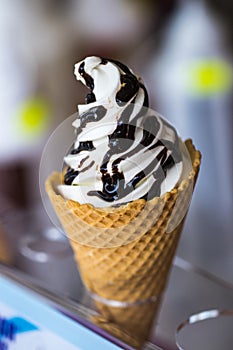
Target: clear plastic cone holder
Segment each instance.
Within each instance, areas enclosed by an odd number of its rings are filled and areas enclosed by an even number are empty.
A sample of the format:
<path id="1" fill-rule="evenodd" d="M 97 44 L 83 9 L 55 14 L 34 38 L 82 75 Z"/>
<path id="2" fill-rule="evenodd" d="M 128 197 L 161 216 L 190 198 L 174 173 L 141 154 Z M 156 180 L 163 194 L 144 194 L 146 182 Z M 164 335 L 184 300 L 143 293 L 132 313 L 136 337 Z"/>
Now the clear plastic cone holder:
<path id="1" fill-rule="evenodd" d="M 233 309 L 227 309 L 223 310 L 215 309 L 210 309 L 201 311 L 195 314 L 190 315 L 186 320 L 179 325 L 176 331 L 176 344 L 179 350 L 194 350 L 198 349 L 209 350 L 220 350 L 218 349 L 230 350 L 232 349 L 233 339 L 232 324 L 233 326 Z"/>
<path id="2" fill-rule="evenodd" d="M 145 341 L 154 320 L 166 282 L 187 211 L 189 206 L 200 163 L 200 156 L 195 160 L 189 149 L 191 143 L 179 142 L 182 149 L 184 166 L 182 170 L 183 180 L 173 187 L 165 182 L 166 191 L 161 197 L 153 198 L 147 201 L 141 200 L 134 201 L 123 206 L 112 208 L 94 208 L 89 204 L 80 205 L 72 201 L 66 200 L 59 194 L 58 187 L 62 182 L 63 158 L 70 152 L 74 139 L 74 130 L 71 123 L 77 118 L 76 113 L 63 122 L 54 132 L 49 139 L 42 156 L 40 168 L 40 186 L 43 204 L 53 224 L 68 236 L 75 255 L 84 284 L 101 316 L 93 319 L 95 323 L 122 339 L 132 344 L 135 340 L 141 347 L 141 340 Z M 139 250 L 137 260 L 132 260 L 132 252 Z M 101 264 L 101 255 L 107 257 Z M 143 332 L 142 326 L 142 320 L 146 326 Z M 138 331 L 140 339 L 134 339 Z M 55 171 L 48 183 L 48 177 Z M 125 262 L 126 266 L 120 273 L 120 271 Z M 105 270 L 109 261 L 109 271 Z M 134 266 L 142 262 L 135 270 Z M 152 247 L 151 251 L 147 252 L 150 245 Z M 134 270 L 131 274 L 127 275 L 130 270 Z M 140 164 L 136 164 L 140 172 Z M 98 262 L 95 268 L 95 258 Z M 142 251 L 138 246 L 143 246 Z M 129 264 L 127 271 L 127 260 Z"/>

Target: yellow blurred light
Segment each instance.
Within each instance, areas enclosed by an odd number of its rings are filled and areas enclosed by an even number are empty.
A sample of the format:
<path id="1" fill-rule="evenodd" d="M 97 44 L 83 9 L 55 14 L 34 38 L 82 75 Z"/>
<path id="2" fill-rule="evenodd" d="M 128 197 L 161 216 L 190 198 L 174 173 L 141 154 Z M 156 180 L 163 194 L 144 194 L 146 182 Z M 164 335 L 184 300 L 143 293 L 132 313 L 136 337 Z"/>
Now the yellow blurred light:
<path id="1" fill-rule="evenodd" d="M 207 60 L 197 61 L 191 63 L 188 70 L 188 88 L 192 93 L 200 95 L 207 95 L 220 94 L 225 92 L 230 89 L 233 79 L 233 74 L 232 69 L 226 61 L 214 59 Z"/>
<path id="2" fill-rule="evenodd" d="M 47 129 L 49 120 L 49 111 L 48 104 L 44 100 L 37 98 L 31 98 L 22 104 L 18 112 L 17 124 L 17 128 L 19 132 L 28 137 L 32 137 L 32 138 L 36 137 L 40 135 Z"/>

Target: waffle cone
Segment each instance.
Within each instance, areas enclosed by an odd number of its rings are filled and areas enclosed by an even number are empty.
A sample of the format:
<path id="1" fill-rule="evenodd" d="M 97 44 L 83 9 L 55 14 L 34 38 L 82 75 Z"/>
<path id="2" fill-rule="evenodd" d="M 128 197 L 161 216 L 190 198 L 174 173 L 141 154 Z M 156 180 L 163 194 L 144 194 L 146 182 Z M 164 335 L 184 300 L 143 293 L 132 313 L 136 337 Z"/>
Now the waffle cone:
<path id="1" fill-rule="evenodd" d="M 118 208 L 99 209 L 87 204 L 83 205 L 63 198 L 56 192 L 56 187 L 61 181 L 61 174 L 55 173 L 48 178 L 46 184 L 46 189 L 55 210 L 70 240 L 83 282 L 96 300 L 96 306 L 102 316 L 96 318 L 96 322 L 122 339 L 129 338 L 135 339 L 134 334 L 138 334 L 145 338 L 159 304 L 160 297 L 164 289 L 189 205 L 200 166 L 200 154 L 193 146 L 191 140 L 187 140 L 185 144 L 192 163 L 192 170 L 187 178 L 183 180 L 179 186 L 175 187 L 164 195 L 146 202 L 140 199 Z M 113 301 L 122 302 L 122 307 L 116 306 Z"/>

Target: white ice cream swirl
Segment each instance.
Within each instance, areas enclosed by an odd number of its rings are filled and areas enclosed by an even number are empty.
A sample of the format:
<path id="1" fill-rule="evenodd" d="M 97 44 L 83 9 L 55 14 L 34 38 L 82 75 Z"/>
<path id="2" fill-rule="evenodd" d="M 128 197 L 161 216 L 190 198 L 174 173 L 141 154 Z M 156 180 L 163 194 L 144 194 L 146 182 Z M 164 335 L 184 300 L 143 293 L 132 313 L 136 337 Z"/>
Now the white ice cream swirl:
<path id="1" fill-rule="evenodd" d="M 118 205 L 142 198 L 149 199 L 155 196 L 159 196 L 174 187 L 179 179 L 182 169 L 182 159 L 179 147 L 179 140 L 175 129 L 155 112 L 148 108 L 148 95 L 141 79 L 134 74 L 130 69 L 120 62 L 93 56 L 85 59 L 75 65 L 75 76 L 90 89 L 90 93 L 86 96 L 86 105 L 78 105 L 78 117 L 73 124 L 76 129 L 77 137 L 72 150 L 64 159 L 67 169 L 64 178 L 64 184 L 59 186 L 60 193 L 67 199 L 71 199 L 80 203 L 90 203 L 97 207 L 104 207 Z"/>

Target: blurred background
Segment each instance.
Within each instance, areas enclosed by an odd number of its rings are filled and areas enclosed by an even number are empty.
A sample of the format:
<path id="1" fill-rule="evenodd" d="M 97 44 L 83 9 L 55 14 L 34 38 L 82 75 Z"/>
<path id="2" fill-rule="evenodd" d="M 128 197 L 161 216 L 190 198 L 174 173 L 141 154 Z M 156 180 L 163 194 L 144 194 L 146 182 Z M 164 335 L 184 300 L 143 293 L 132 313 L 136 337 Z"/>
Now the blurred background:
<path id="1" fill-rule="evenodd" d="M 174 124 L 182 138 L 192 138 L 194 143 L 202 152 L 202 168 L 178 251 L 178 256 L 227 283 L 233 284 L 233 220 L 232 216 L 233 200 L 233 101 L 233 68 L 232 64 L 233 48 L 233 37 L 232 26 L 233 4 L 232 0 L 165 0 L 161 1 L 145 0 L 40 0 L 36 1 L 22 0 L 2 0 L 0 15 L 0 153 L 0 220 L 4 242 L 10 246 L 9 255 L 5 259 L 43 279 L 48 278 L 44 270 L 30 269 L 22 256 L 22 244 L 26 244 L 24 238 L 29 236 L 35 238 L 33 249 L 37 249 L 43 235 L 43 249 L 51 253 L 49 243 L 59 240 L 59 249 L 67 244 L 54 231 L 42 204 L 39 187 L 39 166 L 42 152 L 49 136 L 58 125 L 76 110 L 77 104 L 83 102 L 86 91 L 75 79 L 73 72 L 74 64 L 88 55 L 99 55 L 116 59 L 125 63 L 142 77 L 148 89 L 151 108 L 156 110 Z M 67 281 L 63 284 L 72 291 L 74 281 Z M 68 248 L 66 264 L 70 263 L 70 252 Z"/>

